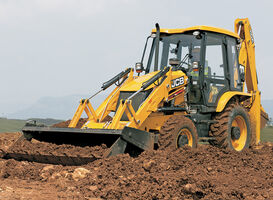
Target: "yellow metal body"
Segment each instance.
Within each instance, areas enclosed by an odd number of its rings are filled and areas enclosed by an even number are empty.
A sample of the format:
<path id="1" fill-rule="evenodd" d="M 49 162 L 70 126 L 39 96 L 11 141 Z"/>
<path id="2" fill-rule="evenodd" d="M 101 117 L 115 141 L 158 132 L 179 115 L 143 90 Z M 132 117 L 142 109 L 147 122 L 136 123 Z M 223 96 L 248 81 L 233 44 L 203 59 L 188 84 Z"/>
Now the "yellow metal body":
<path id="1" fill-rule="evenodd" d="M 71 128 L 77 127 L 76 126 L 84 110 L 87 115 L 89 120 L 91 120 L 98 121 L 98 117 L 96 113 L 88 99 L 82 99 L 80 102 L 80 104 L 71 121 L 68 127 Z"/>
<path id="2" fill-rule="evenodd" d="M 181 129 L 183 130 L 180 130 L 179 134 L 177 136 L 176 141 L 178 141 L 179 136 L 186 136 L 187 140 L 188 140 L 186 145 L 190 146 L 191 148 L 193 145 L 193 137 L 189 129 L 185 128 Z M 176 143 L 176 148 L 178 148 L 178 143 Z"/>
<path id="3" fill-rule="evenodd" d="M 88 120 L 82 128 L 117 129 L 123 129 L 125 126 L 147 131 L 154 130 L 160 130 L 161 127 L 168 118 L 172 116 L 157 112 L 159 107 L 163 106 L 163 102 L 169 100 L 169 95 L 171 101 L 175 97 L 175 106 L 184 101 L 184 93 L 188 78 L 182 71 L 169 71 L 166 75 L 166 77 L 160 85 L 156 86 L 153 84 L 145 90 L 153 90 L 137 111 L 133 108 L 131 100 L 120 100 L 119 106 L 117 108 L 119 95 L 121 91 L 138 91 L 145 82 L 158 73 L 158 71 L 150 73 L 146 75 L 133 77 L 133 70 L 128 76 L 121 86 L 117 86 L 99 107 L 95 112 L 89 100 L 82 100 L 75 114 L 70 123 L 69 127 L 75 127 L 81 116 L 84 110 L 88 117 Z M 184 84 L 174 88 L 182 92 L 177 95 L 169 92 L 174 89 L 171 87 L 171 80 L 182 77 L 184 78 Z M 105 117 L 109 115 L 111 112 L 115 112 L 113 119 L 109 122 L 104 122 Z M 128 117 L 129 121 L 121 121 L 121 119 L 124 114 Z M 181 112 L 177 113 L 173 115 L 181 114 Z"/>
<path id="4" fill-rule="evenodd" d="M 116 129 L 122 129 L 126 126 L 147 131 L 159 131 L 164 122 L 172 115 L 165 115 L 157 110 L 162 107 L 164 102 L 169 101 L 174 99 L 174 105 L 179 105 L 185 101 L 184 98 L 188 77 L 181 71 L 168 71 L 164 80 L 158 85 L 153 84 L 144 90 L 153 90 L 143 103 L 139 106 L 138 110 L 134 110 L 131 100 L 120 100 L 119 105 L 118 102 L 120 92 L 128 91 L 135 92 L 141 89 L 142 86 L 145 82 L 158 73 L 158 71 L 141 76 L 133 76 L 134 73 L 132 69 L 131 72 L 123 78 L 125 80 L 122 85 L 116 87 L 100 106 L 95 111 L 92 106 L 89 100 L 82 100 L 69 126 L 70 127 L 75 127 L 81 116 L 84 110 L 88 117 L 88 120 L 82 128 Z M 221 112 L 225 107 L 231 98 L 235 96 L 243 96 L 251 99 L 249 112 L 251 123 L 255 125 L 256 143 L 260 143 L 260 114 L 262 109 L 260 102 L 260 91 L 258 90 L 255 61 L 255 46 L 251 28 L 248 19 L 237 19 L 235 22 L 235 32 L 233 32 L 223 29 L 205 26 L 198 26 L 182 29 L 160 29 L 160 33 L 172 34 L 183 33 L 189 31 L 199 30 L 206 31 L 215 32 L 228 35 L 241 40 L 241 45 L 239 57 L 239 63 L 245 67 L 245 78 L 247 87 L 247 91 L 243 92 L 233 91 L 228 91 L 221 96 L 216 107 L 216 112 Z M 171 87 L 171 81 L 179 77 L 184 77 L 184 84 L 178 86 L 175 91 Z M 104 120 L 111 112 L 115 113 L 111 121 L 105 122 Z M 127 115 L 128 121 L 121 121 L 123 114 Z M 174 115 L 183 114 L 183 112 L 174 112 L 173 115 Z M 151 31 L 155 33 L 156 29 Z M 239 34 L 239 28 L 241 28 L 240 32 Z"/>
<path id="5" fill-rule="evenodd" d="M 227 104 L 230 100 L 232 97 L 237 96 L 244 96 L 249 97 L 253 96 L 249 93 L 242 92 L 236 91 L 227 91 L 229 92 L 225 92 L 220 98 L 218 102 L 218 104 L 216 108 L 216 112 L 222 112 Z"/>
<path id="6" fill-rule="evenodd" d="M 243 150 L 243 149 L 245 146 L 247 139 L 247 126 L 245 121 L 243 117 L 242 116 L 238 116 L 233 120 L 232 125 L 234 127 L 238 127 L 240 130 L 240 137 L 237 139 L 232 139 L 231 141 L 232 145 L 235 150 L 239 151 Z"/>
<path id="7" fill-rule="evenodd" d="M 200 26 L 195 26 L 187 28 L 179 29 L 160 29 L 160 33 L 172 34 L 183 33 L 191 31 L 196 31 L 198 30 L 203 31 L 207 31 L 219 33 L 231 36 L 237 38 L 239 38 L 239 36 L 238 34 L 228 30 L 220 28 L 207 26 L 202 25 Z M 153 28 L 152 33 L 156 33 L 156 29 L 154 29 Z"/>
<path id="8" fill-rule="evenodd" d="M 252 98 L 250 98 L 249 114 L 252 126 L 252 133 L 256 135 L 256 143 L 257 145 L 260 141 L 261 118 L 261 109 L 263 109 L 261 105 L 261 93 L 258 88 L 258 84 L 256 67 L 255 56 L 255 46 L 253 34 L 251 26 L 248 18 L 242 19 L 235 19 L 235 32 L 239 34 L 241 41 L 241 45 L 239 57 L 239 63 L 245 67 L 245 77 L 247 89 L 247 93 L 251 94 Z"/>

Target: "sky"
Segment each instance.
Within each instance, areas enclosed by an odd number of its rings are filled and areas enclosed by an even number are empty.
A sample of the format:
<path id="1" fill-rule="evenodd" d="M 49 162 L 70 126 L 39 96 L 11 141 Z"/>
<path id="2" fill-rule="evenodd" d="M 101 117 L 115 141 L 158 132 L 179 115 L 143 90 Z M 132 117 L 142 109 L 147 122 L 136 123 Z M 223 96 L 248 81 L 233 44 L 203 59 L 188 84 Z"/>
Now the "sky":
<path id="1" fill-rule="evenodd" d="M 99 90 L 102 83 L 128 67 L 134 67 L 135 63 L 140 61 L 146 37 L 149 35 L 155 23 L 159 23 L 162 28 L 181 28 L 198 25 L 208 25 L 234 30 L 234 19 L 249 17 L 252 27 L 256 45 L 256 61 L 259 80 L 259 87 L 262 92 L 262 99 L 273 99 L 272 80 L 273 69 L 272 65 L 273 27 L 271 23 L 273 16 L 273 1 L 257 0 L 231 0 L 227 1 L 211 0 L 204 1 L 164 0 L 52 0 L 0 0 L 0 96 L 0 114 L 10 113 L 24 108 L 32 104 L 42 97 L 48 96 L 57 97 L 76 94 L 92 94 Z"/>

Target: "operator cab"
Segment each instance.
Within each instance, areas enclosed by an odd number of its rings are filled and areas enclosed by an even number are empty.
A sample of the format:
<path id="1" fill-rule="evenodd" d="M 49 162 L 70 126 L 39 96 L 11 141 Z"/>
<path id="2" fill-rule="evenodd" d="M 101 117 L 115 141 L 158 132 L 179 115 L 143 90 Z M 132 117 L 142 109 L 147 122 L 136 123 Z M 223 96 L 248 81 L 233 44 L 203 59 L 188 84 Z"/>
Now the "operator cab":
<path id="1" fill-rule="evenodd" d="M 213 32 L 211 27 L 199 26 L 197 30 L 195 27 L 184 29 L 160 29 L 160 34 L 158 42 L 158 55 L 156 55 L 157 42 L 157 38 L 155 33 L 148 37 L 145 47 L 142 59 L 142 63 L 145 62 L 143 68 L 146 74 L 147 73 L 160 70 L 167 66 L 172 66 L 173 71 L 181 70 L 189 77 L 188 92 L 188 103 L 195 105 L 204 105 L 208 107 L 215 107 L 221 95 L 227 91 L 243 91 L 243 81 L 244 73 L 242 69 L 240 70 L 238 59 L 238 36 L 234 33 L 221 29 L 213 28 L 214 32 Z M 149 54 L 144 62 L 146 47 L 149 41 L 151 41 Z"/>

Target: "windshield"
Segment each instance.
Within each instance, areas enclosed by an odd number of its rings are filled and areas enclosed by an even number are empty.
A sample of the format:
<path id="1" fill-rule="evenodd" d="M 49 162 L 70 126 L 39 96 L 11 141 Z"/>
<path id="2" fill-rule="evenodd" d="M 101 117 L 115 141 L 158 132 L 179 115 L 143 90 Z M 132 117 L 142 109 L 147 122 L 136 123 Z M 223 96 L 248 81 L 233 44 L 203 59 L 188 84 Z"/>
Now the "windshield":
<path id="1" fill-rule="evenodd" d="M 195 39 L 197 38 L 191 34 L 193 33 L 189 34 L 177 34 L 162 36 L 160 37 L 159 48 L 159 59 L 158 61 L 159 67 L 157 68 L 162 69 L 167 66 L 170 66 L 170 59 L 175 60 L 180 62 L 180 66 L 184 64 L 186 64 L 182 67 L 188 68 L 187 67 L 192 65 L 194 61 L 198 64 L 200 61 L 200 59 L 201 39 Z M 146 73 L 148 73 L 154 70 L 155 48 L 156 47 L 155 43 L 155 37 L 151 45 L 149 57 L 147 61 L 148 62 L 143 64 L 145 65 L 146 63 Z"/>

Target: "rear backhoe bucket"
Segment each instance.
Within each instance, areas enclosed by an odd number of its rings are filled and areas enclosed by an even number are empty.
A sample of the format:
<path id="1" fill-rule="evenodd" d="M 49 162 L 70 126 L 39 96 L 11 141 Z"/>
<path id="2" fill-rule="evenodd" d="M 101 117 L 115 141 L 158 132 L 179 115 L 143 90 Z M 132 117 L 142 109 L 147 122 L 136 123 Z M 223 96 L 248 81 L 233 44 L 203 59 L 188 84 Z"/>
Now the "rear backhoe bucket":
<path id="1" fill-rule="evenodd" d="M 21 150 L 19 152 L 13 149 L 14 145 L 7 150 L 2 158 L 10 159 L 23 160 L 45 163 L 67 165 L 82 165 L 102 157 L 108 157 L 123 153 L 128 153 L 131 155 L 136 155 L 144 150 L 153 149 L 155 140 L 154 134 L 136 129 L 127 127 L 121 130 L 105 129 L 89 129 L 67 128 L 42 127 L 36 126 L 26 126 L 22 129 L 23 135 L 15 144 L 25 139 L 29 141 L 33 139 L 40 141 L 58 144 L 59 145 L 66 144 L 70 144 L 75 146 L 79 146 L 83 148 L 88 148 L 88 146 L 94 146 L 104 144 L 109 148 L 104 152 L 103 156 L 97 156 L 95 152 L 84 156 L 84 157 L 77 155 L 62 153 L 58 153 L 58 155 L 46 152 L 40 152 L 38 150 L 31 154 L 27 151 Z"/>
<path id="2" fill-rule="evenodd" d="M 261 130 L 264 128 L 269 120 L 269 116 L 268 115 L 264 110 L 262 107 L 261 112 Z"/>

